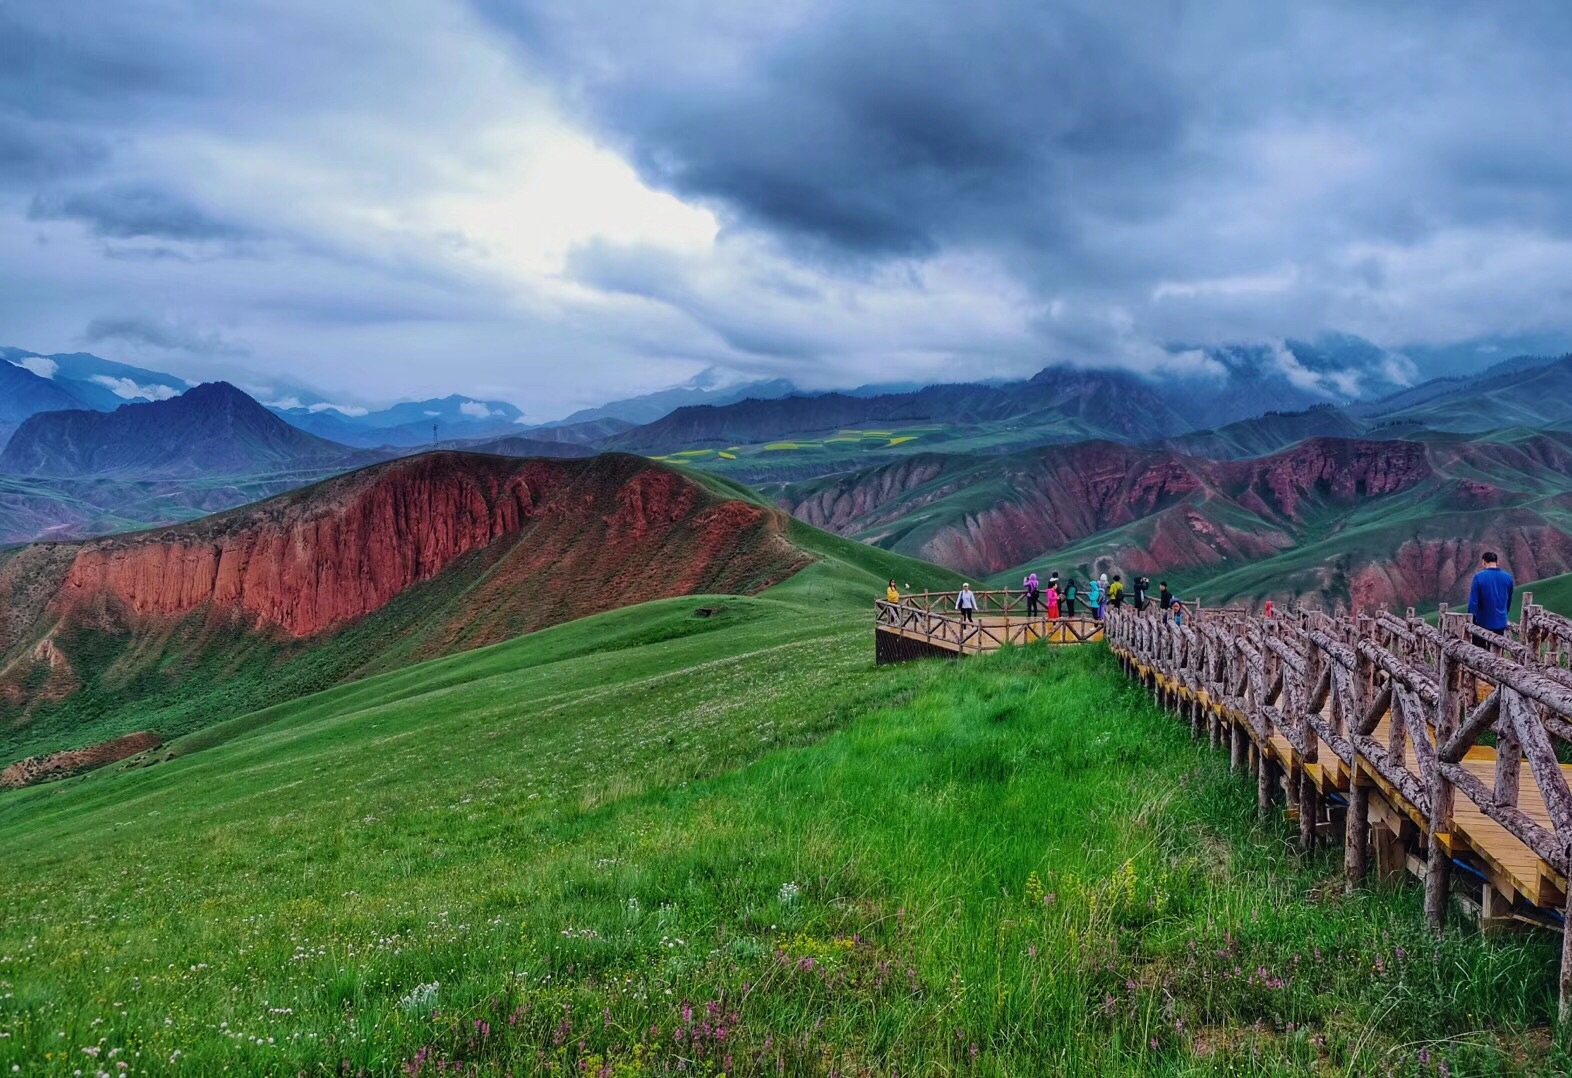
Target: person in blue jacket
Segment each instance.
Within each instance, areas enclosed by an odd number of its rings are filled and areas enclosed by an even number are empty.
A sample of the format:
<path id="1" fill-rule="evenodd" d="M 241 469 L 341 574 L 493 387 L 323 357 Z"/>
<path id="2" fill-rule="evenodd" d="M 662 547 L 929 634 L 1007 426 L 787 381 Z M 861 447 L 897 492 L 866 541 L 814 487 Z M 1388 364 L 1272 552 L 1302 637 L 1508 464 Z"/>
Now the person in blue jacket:
<path id="1" fill-rule="evenodd" d="M 1514 580 L 1511 574 L 1499 567 L 1497 553 L 1487 551 L 1482 555 L 1480 571 L 1473 577 L 1468 606 L 1468 610 L 1476 624 L 1485 629 L 1499 633 L 1507 629 L 1509 612 L 1514 588 Z"/>

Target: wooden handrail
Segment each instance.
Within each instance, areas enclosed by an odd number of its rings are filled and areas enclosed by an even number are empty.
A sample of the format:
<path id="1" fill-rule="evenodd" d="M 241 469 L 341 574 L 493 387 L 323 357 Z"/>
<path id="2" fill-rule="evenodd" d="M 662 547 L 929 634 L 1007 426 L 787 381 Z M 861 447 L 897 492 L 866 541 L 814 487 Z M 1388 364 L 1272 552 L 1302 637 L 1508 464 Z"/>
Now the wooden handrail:
<path id="1" fill-rule="evenodd" d="M 1256 772 L 1263 808 L 1278 783 L 1298 807 L 1302 843 L 1314 844 L 1326 793 L 1335 790 L 1348 807 L 1343 822 L 1350 887 L 1363 880 L 1372 798 L 1415 824 L 1423 840 L 1426 914 L 1438 926 L 1445 920 L 1453 857 L 1471 856 L 1497 893 L 1560 906 L 1572 917 L 1572 791 L 1560 760 L 1572 731 L 1572 622 L 1539 607 L 1526 594 L 1521 618 L 1501 633 L 1488 632 L 1443 607 L 1438 628 L 1412 615 L 1336 615 L 1281 605 L 1271 619 L 1232 609 L 1207 608 L 1194 631 L 1157 611 L 1109 610 L 1106 637 L 1128 671 L 1148 682 L 1162 701 L 1189 713 L 1192 731 L 1200 730 L 1202 709 L 1209 713 L 1214 740 L 1227 728 L 1236 767 L 1248 758 Z M 1543 864 L 1542 875 L 1526 881 L 1509 873 L 1501 844 L 1516 841 Z M 1561 967 L 1562 1019 L 1572 1018 L 1572 939 L 1570 932 Z M 1511 837 L 1475 828 L 1465 820 L 1480 817 L 1495 822 Z M 1323 744 L 1335 759 L 1333 768 L 1318 759 Z M 1532 789 L 1539 804 L 1524 804 L 1523 790 Z M 1479 744 L 1485 733 L 1494 733 L 1494 746 Z"/>

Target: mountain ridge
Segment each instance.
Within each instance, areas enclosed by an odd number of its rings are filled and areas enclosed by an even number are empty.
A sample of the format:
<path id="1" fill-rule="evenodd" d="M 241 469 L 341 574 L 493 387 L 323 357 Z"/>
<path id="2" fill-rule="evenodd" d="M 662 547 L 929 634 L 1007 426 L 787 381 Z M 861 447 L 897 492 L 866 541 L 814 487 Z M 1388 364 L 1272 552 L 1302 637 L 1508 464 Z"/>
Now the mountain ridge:
<path id="1" fill-rule="evenodd" d="M 366 462 L 356 451 L 291 427 L 237 388 L 225 382 L 204 383 L 170 400 L 122 405 L 112 412 L 77 409 L 36 413 L 22 422 L 0 454 L 0 471 L 22 476 L 71 477 L 130 474 L 139 479 L 237 474 L 307 465 Z"/>

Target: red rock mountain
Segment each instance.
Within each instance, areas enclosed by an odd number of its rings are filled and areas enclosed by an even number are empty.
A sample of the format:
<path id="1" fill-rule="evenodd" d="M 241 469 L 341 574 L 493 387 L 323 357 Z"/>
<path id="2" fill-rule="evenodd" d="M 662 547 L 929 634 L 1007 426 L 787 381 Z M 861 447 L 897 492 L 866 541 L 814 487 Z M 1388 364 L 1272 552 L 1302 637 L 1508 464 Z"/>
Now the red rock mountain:
<path id="1" fill-rule="evenodd" d="M 1572 499 L 1564 477 L 1572 471 L 1572 435 L 1544 432 L 1495 441 L 1436 435 L 1423 442 L 1364 438 L 1312 438 L 1257 459 L 1208 459 L 1168 450 L 1090 441 L 989 458 L 934 454 L 915 456 L 867 471 L 785 487 L 779 504 L 808 523 L 983 577 L 1022 567 L 1180 575 L 1214 598 L 1313 595 L 1366 604 L 1417 605 L 1461 597 L 1463 583 L 1482 550 L 1496 548 L 1526 581 L 1572 570 Z"/>
<path id="2" fill-rule="evenodd" d="M 290 678 L 310 689 L 358 673 L 487 643 L 574 618 L 650 599 L 704 592 L 752 593 L 788 577 L 812 559 L 784 538 L 785 515 L 750 502 L 724 498 L 676 472 L 637 457 L 612 454 L 586 460 L 525 460 L 457 453 L 434 453 L 375 466 L 242 509 L 165 529 L 76 543 L 41 543 L 0 554 L 0 733 L 84 689 L 84 701 L 115 708 L 148 693 L 168 692 L 180 678 L 217 662 L 232 691 L 254 704 Z M 293 663 L 309 656 L 313 673 L 307 685 Z M 255 664 L 253 690 L 233 670 Z"/>
<path id="3" fill-rule="evenodd" d="M 1313 508 L 1401 491 L 1431 475 L 1422 445 L 1335 439 L 1312 439 L 1282 453 L 1254 460 L 1215 461 L 1107 442 L 1055 446 L 994 460 L 916 456 L 872 471 L 789 489 L 781 504 L 801 519 L 829 530 L 864 537 L 900 533 L 894 548 L 972 573 L 994 573 L 1104 531 L 1167 514 L 1179 517 L 1164 530 L 1201 531 L 1219 560 L 1232 556 L 1263 556 L 1292 543 L 1283 528 L 1301 523 Z M 1198 507 L 1221 500 L 1251 515 L 1249 528 L 1207 522 Z"/>

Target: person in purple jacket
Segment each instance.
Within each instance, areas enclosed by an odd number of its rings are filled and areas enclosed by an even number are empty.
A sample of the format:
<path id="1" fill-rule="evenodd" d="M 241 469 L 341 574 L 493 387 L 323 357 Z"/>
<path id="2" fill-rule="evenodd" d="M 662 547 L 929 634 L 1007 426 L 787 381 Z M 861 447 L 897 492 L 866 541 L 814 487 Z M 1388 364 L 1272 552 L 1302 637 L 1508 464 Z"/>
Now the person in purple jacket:
<path id="1" fill-rule="evenodd" d="M 1476 624 L 1485 629 L 1499 633 L 1507 629 L 1514 586 L 1512 575 L 1499 567 L 1497 553 L 1487 551 L 1482 555 L 1480 571 L 1473 578 L 1468 605 L 1468 610 Z"/>

